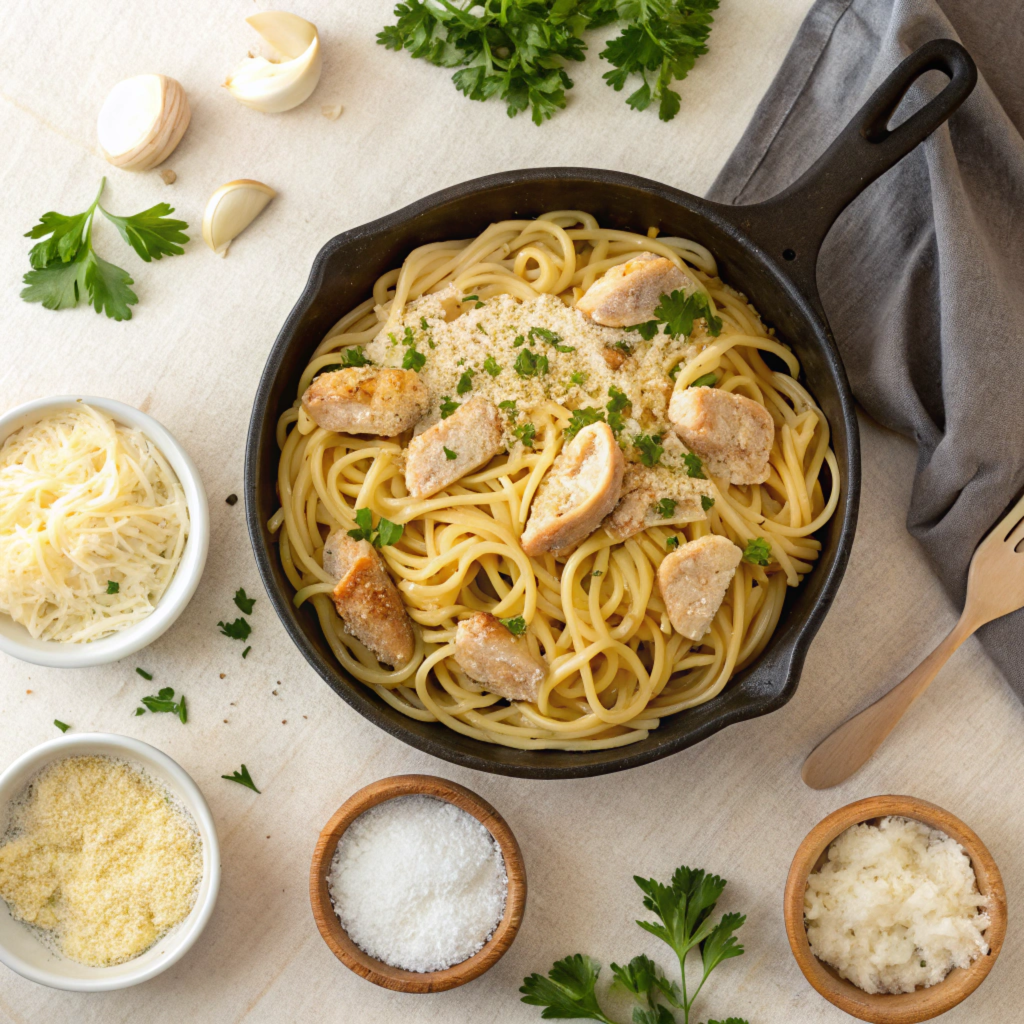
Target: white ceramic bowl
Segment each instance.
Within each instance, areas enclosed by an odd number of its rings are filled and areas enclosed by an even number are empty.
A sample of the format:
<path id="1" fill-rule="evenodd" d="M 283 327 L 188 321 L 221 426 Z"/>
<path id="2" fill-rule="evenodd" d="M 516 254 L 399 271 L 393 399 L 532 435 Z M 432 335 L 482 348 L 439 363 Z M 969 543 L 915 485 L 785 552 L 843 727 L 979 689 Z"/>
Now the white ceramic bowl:
<path id="1" fill-rule="evenodd" d="M 32 638 L 27 629 L 0 612 L 0 651 L 30 663 L 57 668 L 79 668 L 111 663 L 132 654 L 154 642 L 173 624 L 193 596 L 202 574 L 208 553 L 210 530 L 207 497 L 198 470 L 186 452 L 171 434 L 153 418 L 123 403 L 99 397 L 57 396 L 26 403 L 0 416 L 0 445 L 15 431 L 59 410 L 80 402 L 93 406 L 124 425 L 140 430 L 156 444 L 173 468 L 184 490 L 190 519 L 190 532 L 177 571 L 154 611 L 145 619 L 113 635 L 88 643 L 64 643 Z"/>
<path id="2" fill-rule="evenodd" d="M 0 775 L 0 835 L 6 830 L 8 803 L 22 792 L 28 780 L 52 761 L 71 756 L 103 754 L 139 763 L 154 777 L 163 782 L 191 813 L 202 840 L 203 874 L 196 902 L 188 917 L 141 956 L 120 965 L 102 968 L 86 966 L 64 958 L 44 946 L 26 926 L 12 918 L 6 903 L 0 899 L 0 961 L 29 980 L 57 989 L 88 992 L 107 991 L 136 985 L 158 975 L 180 959 L 197 939 L 212 914 L 220 883 L 220 851 L 214 822 L 206 801 L 190 776 L 172 759 L 154 747 L 136 739 L 112 734 L 95 733 L 65 736 L 45 743 L 24 754 Z"/>

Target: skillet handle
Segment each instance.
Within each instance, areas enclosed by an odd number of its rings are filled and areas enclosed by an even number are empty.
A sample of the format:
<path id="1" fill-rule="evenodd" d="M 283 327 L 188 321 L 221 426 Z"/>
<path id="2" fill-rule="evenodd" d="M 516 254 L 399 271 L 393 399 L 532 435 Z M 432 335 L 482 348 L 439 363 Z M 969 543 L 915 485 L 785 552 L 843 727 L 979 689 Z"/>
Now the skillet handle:
<path id="1" fill-rule="evenodd" d="M 952 39 L 935 39 L 921 46 L 899 64 L 821 156 L 796 182 L 770 200 L 742 208 L 741 217 L 748 234 L 775 259 L 785 261 L 787 271 L 820 308 L 815 277 L 816 258 L 827 233 L 844 208 L 874 181 L 916 147 L 953 114 L 972 91 L 977 81 L 977 68 L 965 48 Z M 933 70 L 943 71 L 951 79 L 941 91 L 892 131 L 887 126 L 905 94 L 922 75 Z"/>

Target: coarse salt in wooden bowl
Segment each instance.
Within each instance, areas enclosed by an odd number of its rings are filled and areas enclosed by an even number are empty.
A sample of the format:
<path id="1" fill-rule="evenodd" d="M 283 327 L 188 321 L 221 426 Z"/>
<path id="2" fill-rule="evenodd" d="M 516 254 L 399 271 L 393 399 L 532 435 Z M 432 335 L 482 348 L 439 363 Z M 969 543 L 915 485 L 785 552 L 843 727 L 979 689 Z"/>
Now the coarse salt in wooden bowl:
<path id="1" fill-rule="evenodd" d="M 489 803 L 471 791 L 455 783 L 430 775 L 401 775 L 380 780 L 358 791 L 339 808 L 322 830 L 313 855 L 310 877 L 310 899 L 316 924 L 325 942 L 337 958 L 356 974 L 384 988 L 411 993 L 439 992 L 460 986 L 482 975 L 504 955 L 516 936 L 525 910 L 527 887 L 525 868 L 520 847 L 507 823 Z M 328 888 L 328 880 L 337 845 L 346 830 L 364 811 L 393 798 L 413 795 L 433 797 L 450 803 L 469 813 L 485 826 L 500 847 L 507 877 L 507 889 L 504 913 L 492 936 L 476 954 L 446 969 L 432 972 L 416 972 L 394 967 L 369 955 L 353 942 L 342 927 L 332 903 Z"/>
<path id="2" fill-rule="evenodd" d="M 952 814 L 930 803 L 909 796 L 876 796 L 840 808 L 817 825 L 800 844 L 792 864 L 785 888 L 784 912 L 787 935 L 797 963 L 807 980 L 823 997 L 853 1017 L 876 1024 L 917 1024 L 941 1015 L 960 1003 L 979 987 L 995 963 L 1005 936 L 1007 920 L 1006 893 L 1000 873 L 987 848 L 970 828 Z M 955 968 L 937 985 L 902 994 L 870 994 L 860 990 L 812 953 L 804 924 L 804 897 L 809 874 L 820 867 L 832 842 L 854 824 L 871 823 L 889 815 L 914 819 L 951 837 L 963 847 L 973 866 L 979 891 L 991 900 L 987 909 L 991 922 L 984 934 L 990 950 L 965 969 Z"/>

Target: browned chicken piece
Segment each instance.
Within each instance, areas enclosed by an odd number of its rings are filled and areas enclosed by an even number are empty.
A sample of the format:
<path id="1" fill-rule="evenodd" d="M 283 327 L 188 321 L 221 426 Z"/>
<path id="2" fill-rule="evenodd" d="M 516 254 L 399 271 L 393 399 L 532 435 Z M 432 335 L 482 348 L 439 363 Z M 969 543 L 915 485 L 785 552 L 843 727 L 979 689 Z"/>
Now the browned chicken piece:
<path id="1" fill-rule="evenodd" d="M 656 309 L 662 296 L 677 290 L 691 292 L 699 288 L 699 284 L 668 258 L 648 252 L 609 269 L 591 285 L 574 307 L 598 324 L 611 327 L 626 327 L 646 322 L 654 318 Z"/>
<path id="2" fill-rule="evenodd" d="M 712 387 L 676 387 L 669 405 L 669 418 L 682 441 L 706 463 L 713 477 L 726 477 L 734 485 L 762 484 L 770 475 L 769 458 L 774 438 L 774 423 L 770 412 L 762 405 L 748 398 Z"/>
<path id="3" fill-rule="evenodd" d="M 491 613 L 478 612 L 467 619 L 460 620 L 456 629 L 455 659 L 466 674 L 492 692 L 510 700 L 537 701 L 540 687 L 547 674 L 547 667 L 543 660 L 533 654 L 525 638 L 517 638 Z"/>
<path id="4" fill-rule="evenodd" d="M 405 481 L 409 491 L 415 498 L 426 498 L 481 467 L 503 449 L 502 418 L 497 408 L 488 400 L 478 397 L 460 406 L 458 410 L 411 440 L 406 451 Z"/>
<path id="5" fill-rule="evenodd" d="M 378 660 L 399 669 L 409 662 L 414 653 L 415 639 L 412 623 L 397 588 L 389 575 L 379 552 L 366 540 L 354 540 L 341 528 L 328 537 L 323 553 L 323 566 L 326 572 L 339 581 L 332 594 L 336 608 L 346 630 L 369 649 Z"/>
<path id="6" fill-rule="evenodd" d="M 685 544 L 664 558 L 658 570 L 658 585 L 672 625 L 677 632 L 694 641 L 700 641 L 708 631 L 720 607 L 742 557 L 742 550 L 727 538 L 717 535 L 707 535 Z"/>
<path id="7" fill-rule="evenodd" d="M 622 496 L 612 512 L 604 519 L 602 526 L 614 541 L 621 542 L 649 527 L 674 525 L 706 519 L 706 514 L 702 507 L 700 482 L 666 469 L 659 470 L 631 462 L 625 468 L 622 486 Z M 668 516 L 662 513 L 666 510 L 658 505 L 666 499 L 674 503 Z"/>
<path id="8" fill-rule="evenodd" d="M 315 423 L 324 429 L 341 432 L 392 437 L 410 429 L 428 410 L 430 393 L 415 371 L 363 367 L 345 369 L 320 374 L 302 395 L 302 406 Z"/>
<path id="9" fill-rule="evenodd" d="M 524 552 L 531 556 L 551 551 L 557 552 L 580 542 L 593 533 L 619 500 L 624 470 L 623 455 L 609 426 L 601 422 L 586 426 L 562 449 L 543 480 L 534 499 L 521 541 Z"/>

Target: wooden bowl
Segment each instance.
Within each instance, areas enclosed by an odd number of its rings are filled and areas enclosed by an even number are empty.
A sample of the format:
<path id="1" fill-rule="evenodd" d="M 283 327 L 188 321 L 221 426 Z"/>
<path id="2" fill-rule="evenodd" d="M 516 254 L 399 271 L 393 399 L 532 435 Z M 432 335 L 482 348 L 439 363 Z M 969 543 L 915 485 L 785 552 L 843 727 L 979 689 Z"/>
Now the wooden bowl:
<path id="1" fill-rule="evenodd" d="M 310 877 L 310 896 L 314 918 L 324 941 L 339 960 L 360 976 L 384 988 L 411 993 L 439 992 L 460 986 L 480 976 L 496 963 L 511 945 L 518 931 L 525 908 L 527 886 L 524 862 L 520 848 L 507 823 L 489 803 L 473 792 L 455 783 L 430 775 L 401 775 L 380 780 L 358 791 L 343 804 L 321 831 L 313 856 Z M 504 915 L 487 943 L 473 956 L 444 970 L 432 972 L 413 972 L 394 967 L 368 955 L 352 941 L 342 927 L 330 899 L 327 879 L 339 840 L 350 824 L 362 813 L 387 800 L 408 795 L 430 796 L 446 801 L 468 812 L 485 826 L 499 845 L 504 861 L 508 882 Z"/>
<path id="2" fill-rule="evenodd" d="M 801 971 L 813 987 L 830 1002 L 852 1016 L 876 1024 L 915 1024 L 941 1015 L 967 998 L 985 979 L 996 960 L 1005 937 L 1007 918 L 1006 895 L 1001 875 L 991 855 L 976 834 L 958 818 L 934 804 L 908 796 L 877 796 L 851 804 L 830 814 L 811 831 L 798 848 L 787 880 L 784 899 L 785 924 L 790 944 Z M 991 950 L 966 969 L 954 968 L 941 983 L 904 994 L 868 994 L 839 976 L 833 968 L 816 958 L 809 947 L 804 921 L 804 897 L 809 874 L 820 866 L 831 842 L 852 825 L 876 821 L 891 814 L 920 821 L 949 835 L 963 847 L 972 863 L 980 893 L 991 898 L 988 912 L 992 923 L 984 934 Z"/>

